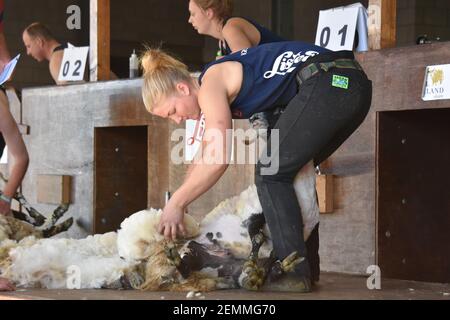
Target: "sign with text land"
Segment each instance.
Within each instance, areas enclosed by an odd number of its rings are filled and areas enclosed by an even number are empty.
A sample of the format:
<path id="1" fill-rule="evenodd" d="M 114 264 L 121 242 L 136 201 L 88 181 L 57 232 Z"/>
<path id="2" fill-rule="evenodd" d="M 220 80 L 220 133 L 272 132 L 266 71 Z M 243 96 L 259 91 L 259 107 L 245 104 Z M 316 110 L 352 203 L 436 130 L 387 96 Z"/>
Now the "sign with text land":
<path id="1" fill-rule="evenodd" d="M 450 64 L 446 64 L 444 65 L 433 65 L 426 68 L 422 95 L 422 99 L 425 101 L 435 100 L 450 99 Z"/>

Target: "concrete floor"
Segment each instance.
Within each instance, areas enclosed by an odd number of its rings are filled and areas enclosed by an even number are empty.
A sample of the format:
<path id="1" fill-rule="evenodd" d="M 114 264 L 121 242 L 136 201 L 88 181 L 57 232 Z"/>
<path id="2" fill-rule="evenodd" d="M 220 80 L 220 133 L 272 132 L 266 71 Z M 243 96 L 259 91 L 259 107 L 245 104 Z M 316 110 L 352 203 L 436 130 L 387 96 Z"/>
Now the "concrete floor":
<path id="1" fill-rule="evenodd" d="M 192 298 L 192 300 L 206 299 L 211 300 L 325 300 L 346 300 L 350 299 L 367 300 L 395 300 L 399 299 L 406 300 L 450 300 L 450 284 L 442 284 L 383 279 L 381 283 L 381 290 L 368 290 L 366 286 L 367 278 L 362 276 L 354 276 L 330 273 L 322 273 L 320 282 L 313 293 L 308 294 L 257 292 L 251 292 L 243 290 L 227 290 L 204 293 L 199 297 Z M 20 290 L 13 292 L 0 292 L 0 300 L 188 300 L 185 293 L 169 292 L 114 291 L 110 290 L 44 290 L 40 289 Z"/>

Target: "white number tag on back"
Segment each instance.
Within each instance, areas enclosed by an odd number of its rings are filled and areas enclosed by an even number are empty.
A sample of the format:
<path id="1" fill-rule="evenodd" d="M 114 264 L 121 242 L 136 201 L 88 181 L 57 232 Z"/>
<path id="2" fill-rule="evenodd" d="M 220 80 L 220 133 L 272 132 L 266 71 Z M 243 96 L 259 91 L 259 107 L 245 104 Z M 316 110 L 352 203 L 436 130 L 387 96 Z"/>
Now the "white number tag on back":
<path id="1" fill-rule="evenodd" d="M 79 81 L 83 80 L 86 63 L 89 50 L 89 47 L 75 47 L 69 44 L 69 46 L 64 51 L 63 59 L 61 65 L 59 74 L 58 81 Z"/>
<path id="2" fill-rule="evenodd" d="M 185 156 L 185 161 L 191 161 L 193 160 L 201 145 L 206 126 L 205 117 L 202 113 L 200 120 L 186 120 L 186 125 Z"/>
<path id="3" fill-rule="evenodd" d="M 319 19 L 315 43 L 317 45 L 334 51 L 347 50 L 352 51 L 354 41 L 359 8 L 357 7 L 341 7 L 327 10 L 320 10 Z"/>

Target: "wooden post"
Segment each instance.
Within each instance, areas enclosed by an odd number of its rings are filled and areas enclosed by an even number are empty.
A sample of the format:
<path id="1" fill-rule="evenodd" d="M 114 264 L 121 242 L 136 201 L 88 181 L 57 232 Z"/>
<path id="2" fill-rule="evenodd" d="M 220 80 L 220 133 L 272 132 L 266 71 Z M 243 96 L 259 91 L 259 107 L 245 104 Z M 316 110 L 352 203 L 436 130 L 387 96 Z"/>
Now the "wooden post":
<path id="1" fill-rule="evenodd" d="M 316 175 L 316 187 L 318 199 L 319 209 L 320 213 L 332 213 L 334 210 L 334 191 L 333 187 L 334 179 L 334 175 Z"/>
<path id="2" fill-rule="evenodd" d="M 368 6 L 369 16 L 368 26 L 369 34 L 369 49 L 374 50 L 393 47 L 396 47 L 396 20 L 397 0 L 369 0 L 369 8 Z"/>
<path id="3" fill-rule="evenodd" d="M 110 80 L 110 0 L 90 0 L 90 81 L 93 81 Z"/>

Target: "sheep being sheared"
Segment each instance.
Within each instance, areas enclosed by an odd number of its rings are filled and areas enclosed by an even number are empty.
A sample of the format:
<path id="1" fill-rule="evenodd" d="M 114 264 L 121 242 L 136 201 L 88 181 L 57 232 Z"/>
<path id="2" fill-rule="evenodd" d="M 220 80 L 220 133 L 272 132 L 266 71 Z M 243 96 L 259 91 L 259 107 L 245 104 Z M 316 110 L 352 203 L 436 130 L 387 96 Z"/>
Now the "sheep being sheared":
<path id="1" fill-rule="evenodd" d="M 145 210 L 134 214 L 122 222 L 120 230 L 116 233 L 92 236 L 82 240 L 68 239 L 26 239 L 12 247 L 10 242 L 5 244 L 9 254 L 0 263 L 0 273 L 22 287 L 39 286 L 47 288 L 66 288 L 65 274 L 71 266 L 75 266 L 80 270 L 80 288 L 126 288 L 131 287 L 144 290 L 163 290 L 206 291 L 218 289 L 242 287 L 258 290 L 271 272 L 282 273 L 290 270 L 302 259 L 294 254 L 281 262 L 270 255 L 271 249 L 270 236 L 264 225 L 264 221 L 255 186 L 251 186 L 239 196 L 223 201 L 203 219 L 199 226 L 193 218 L 186 213 L 184 220 L 187 232 L 186 239 L 176 244 L 166 242 L 157 231 L 161 210 Z M 295 186 L 302 209 L 306 238 L 318 221 L 318 210 L 315 198 L 315 172 L 311 163 L 300 172 L 295 182 Z M 0 253 L 4 244 L 0 242 Z"/>
<path id="2" fill-rule="evenodd" d="M 285 272 L 292 270 L 296 263 L 300 262 L 302 258 L 293 253 L 283 261 L 278 261 L 270 255 L 272 247 L 255 186 L 253 185 L 239 195 L 223 201 L 204 218 L 201 223 L 199 236 L 192 240 L 165 250 L 176 270 L 172 269 L 173 278 L 166 276 L 171 272 L 166 272 L 164 276 L 166 289 L 169 282 L 171 290 L 185 290 L 189 287 L 195 286 L 195 279 L 209 279 L 209 290 L 225 288 L 243 287 L 254 290 L 260 288 L 267 277 L 275 279 Z M 304 226 L 304 236 L 306 241 L 319 221 L 319 209 L 317 204 L 315 186 L 315 170 L 311 161 L 299 173 L 294 181 L 294 185 L 301 209 Z M 133 248 L 136 256 L 142 258 L 147 255 L 136 253 L 145 248 L 140 245 L 139 237 L 121 246 L 121 232 L 133 228 L 133 222 L 125 220 L 119 233 L 119 254 L 133 258 L 120 249 L 127 248 L 128 252 Z M 148 280 L 156 278 L 145 276 L 146 282 L 142 288 L 158 288 L 158 281 Z M 153 274 L 158 269 L 153 266 L 146 269 Z M 182 286 L 179 280 L 180 274 L 184 280 Z M 137 232 L 125 231 L 133 235 Z M 193 284 L 188 280 L 195 278 Z M 257 263 L 262 259 L 262 266 Z M 163 252 L 162 246 L 159 252 Z"/>

